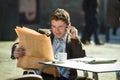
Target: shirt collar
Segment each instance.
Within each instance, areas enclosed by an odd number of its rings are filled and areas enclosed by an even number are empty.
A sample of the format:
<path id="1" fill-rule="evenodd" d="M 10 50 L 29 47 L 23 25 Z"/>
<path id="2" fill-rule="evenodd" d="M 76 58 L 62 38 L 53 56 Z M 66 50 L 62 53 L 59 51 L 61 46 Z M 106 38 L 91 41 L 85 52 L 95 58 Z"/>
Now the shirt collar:
<path id="1" fill-rule="evenodd" d="M 65 42 L 66 42 L 67 34 L 66 34 L 61 38 L 54 37 L 56 38 L 54 39 L 61 39 Z"/>

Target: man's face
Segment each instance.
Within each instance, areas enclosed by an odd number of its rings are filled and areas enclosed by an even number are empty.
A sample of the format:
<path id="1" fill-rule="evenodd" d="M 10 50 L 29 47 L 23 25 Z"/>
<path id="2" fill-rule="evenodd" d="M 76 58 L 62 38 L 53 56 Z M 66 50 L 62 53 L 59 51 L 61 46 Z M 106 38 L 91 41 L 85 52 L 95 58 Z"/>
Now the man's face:
<path id="1" fill-rule="evenodd" d="M 51 22 L 51 26 L 53 34 L 58 38 L 61 38 L 66 34 L 68 25 L 67 25 L 64 21 L 60 20 L 55 21 L 57 20 L 52 20 Z"/>

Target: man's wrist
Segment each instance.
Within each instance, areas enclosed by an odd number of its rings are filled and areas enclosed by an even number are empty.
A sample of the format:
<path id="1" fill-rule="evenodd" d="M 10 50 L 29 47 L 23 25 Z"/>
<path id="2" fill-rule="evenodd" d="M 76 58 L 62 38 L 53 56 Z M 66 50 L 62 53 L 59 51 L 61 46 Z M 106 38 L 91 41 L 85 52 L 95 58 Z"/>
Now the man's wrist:
<path id="1" fill-rule="evenodd" d="M 70 39 L 74 40 L 79 39 L 77 35 L 76 37 L 73 37 Z"/>

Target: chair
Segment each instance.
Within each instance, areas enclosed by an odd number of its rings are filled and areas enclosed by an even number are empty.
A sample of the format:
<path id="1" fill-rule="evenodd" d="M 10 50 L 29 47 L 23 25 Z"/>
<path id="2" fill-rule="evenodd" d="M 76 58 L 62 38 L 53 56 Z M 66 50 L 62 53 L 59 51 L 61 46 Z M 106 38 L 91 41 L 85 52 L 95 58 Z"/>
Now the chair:
<path id="1" fill-rule="evenodd" d="M 27 75 L 16 76 L 16 77 L 8 79 L 6 80 L 43 80 L 42 76 L 38 75 L 31 74 L 27 74 Z"/>

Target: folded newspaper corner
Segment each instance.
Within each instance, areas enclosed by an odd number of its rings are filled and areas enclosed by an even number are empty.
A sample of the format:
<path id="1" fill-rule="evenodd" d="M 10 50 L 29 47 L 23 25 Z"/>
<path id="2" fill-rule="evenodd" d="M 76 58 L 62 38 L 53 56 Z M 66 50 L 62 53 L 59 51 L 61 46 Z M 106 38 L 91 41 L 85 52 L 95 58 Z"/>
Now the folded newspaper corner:
<path id="1" fill-rule="evenodd" d="M 78 62 L 82 62 L 92 64 L 100 64 L 109 63 L 113 63 L 117 61 L 117 59 L 109 58 L 105 58 L 93 57 L 86 57 L 82 58 L 72 59 L 74 61 Z"/>
<path id="2" fill-rule="evenodd" d="M 19 67 L 25 69 L 38 69 L 44 65 L 38 63 L 41 61 L 53 61 L 53 52 L 51 42 L 50 37 L 49 37 L 44 34 L 40 34 L 40 33 L 36 31 L 26 27 L 22 27 L 16 26 L 15 30 L 19 39 L 19 44 L 23 46 L 25 48 L 26 52 L 25 56 L 22 57 L 18 59 L 17 63 L 17 67 Z M 46 71 L 49 72 L 50 72 L 50 70 L 52 71 L 52 69 L 49 69 L 49 70 Z"/>

